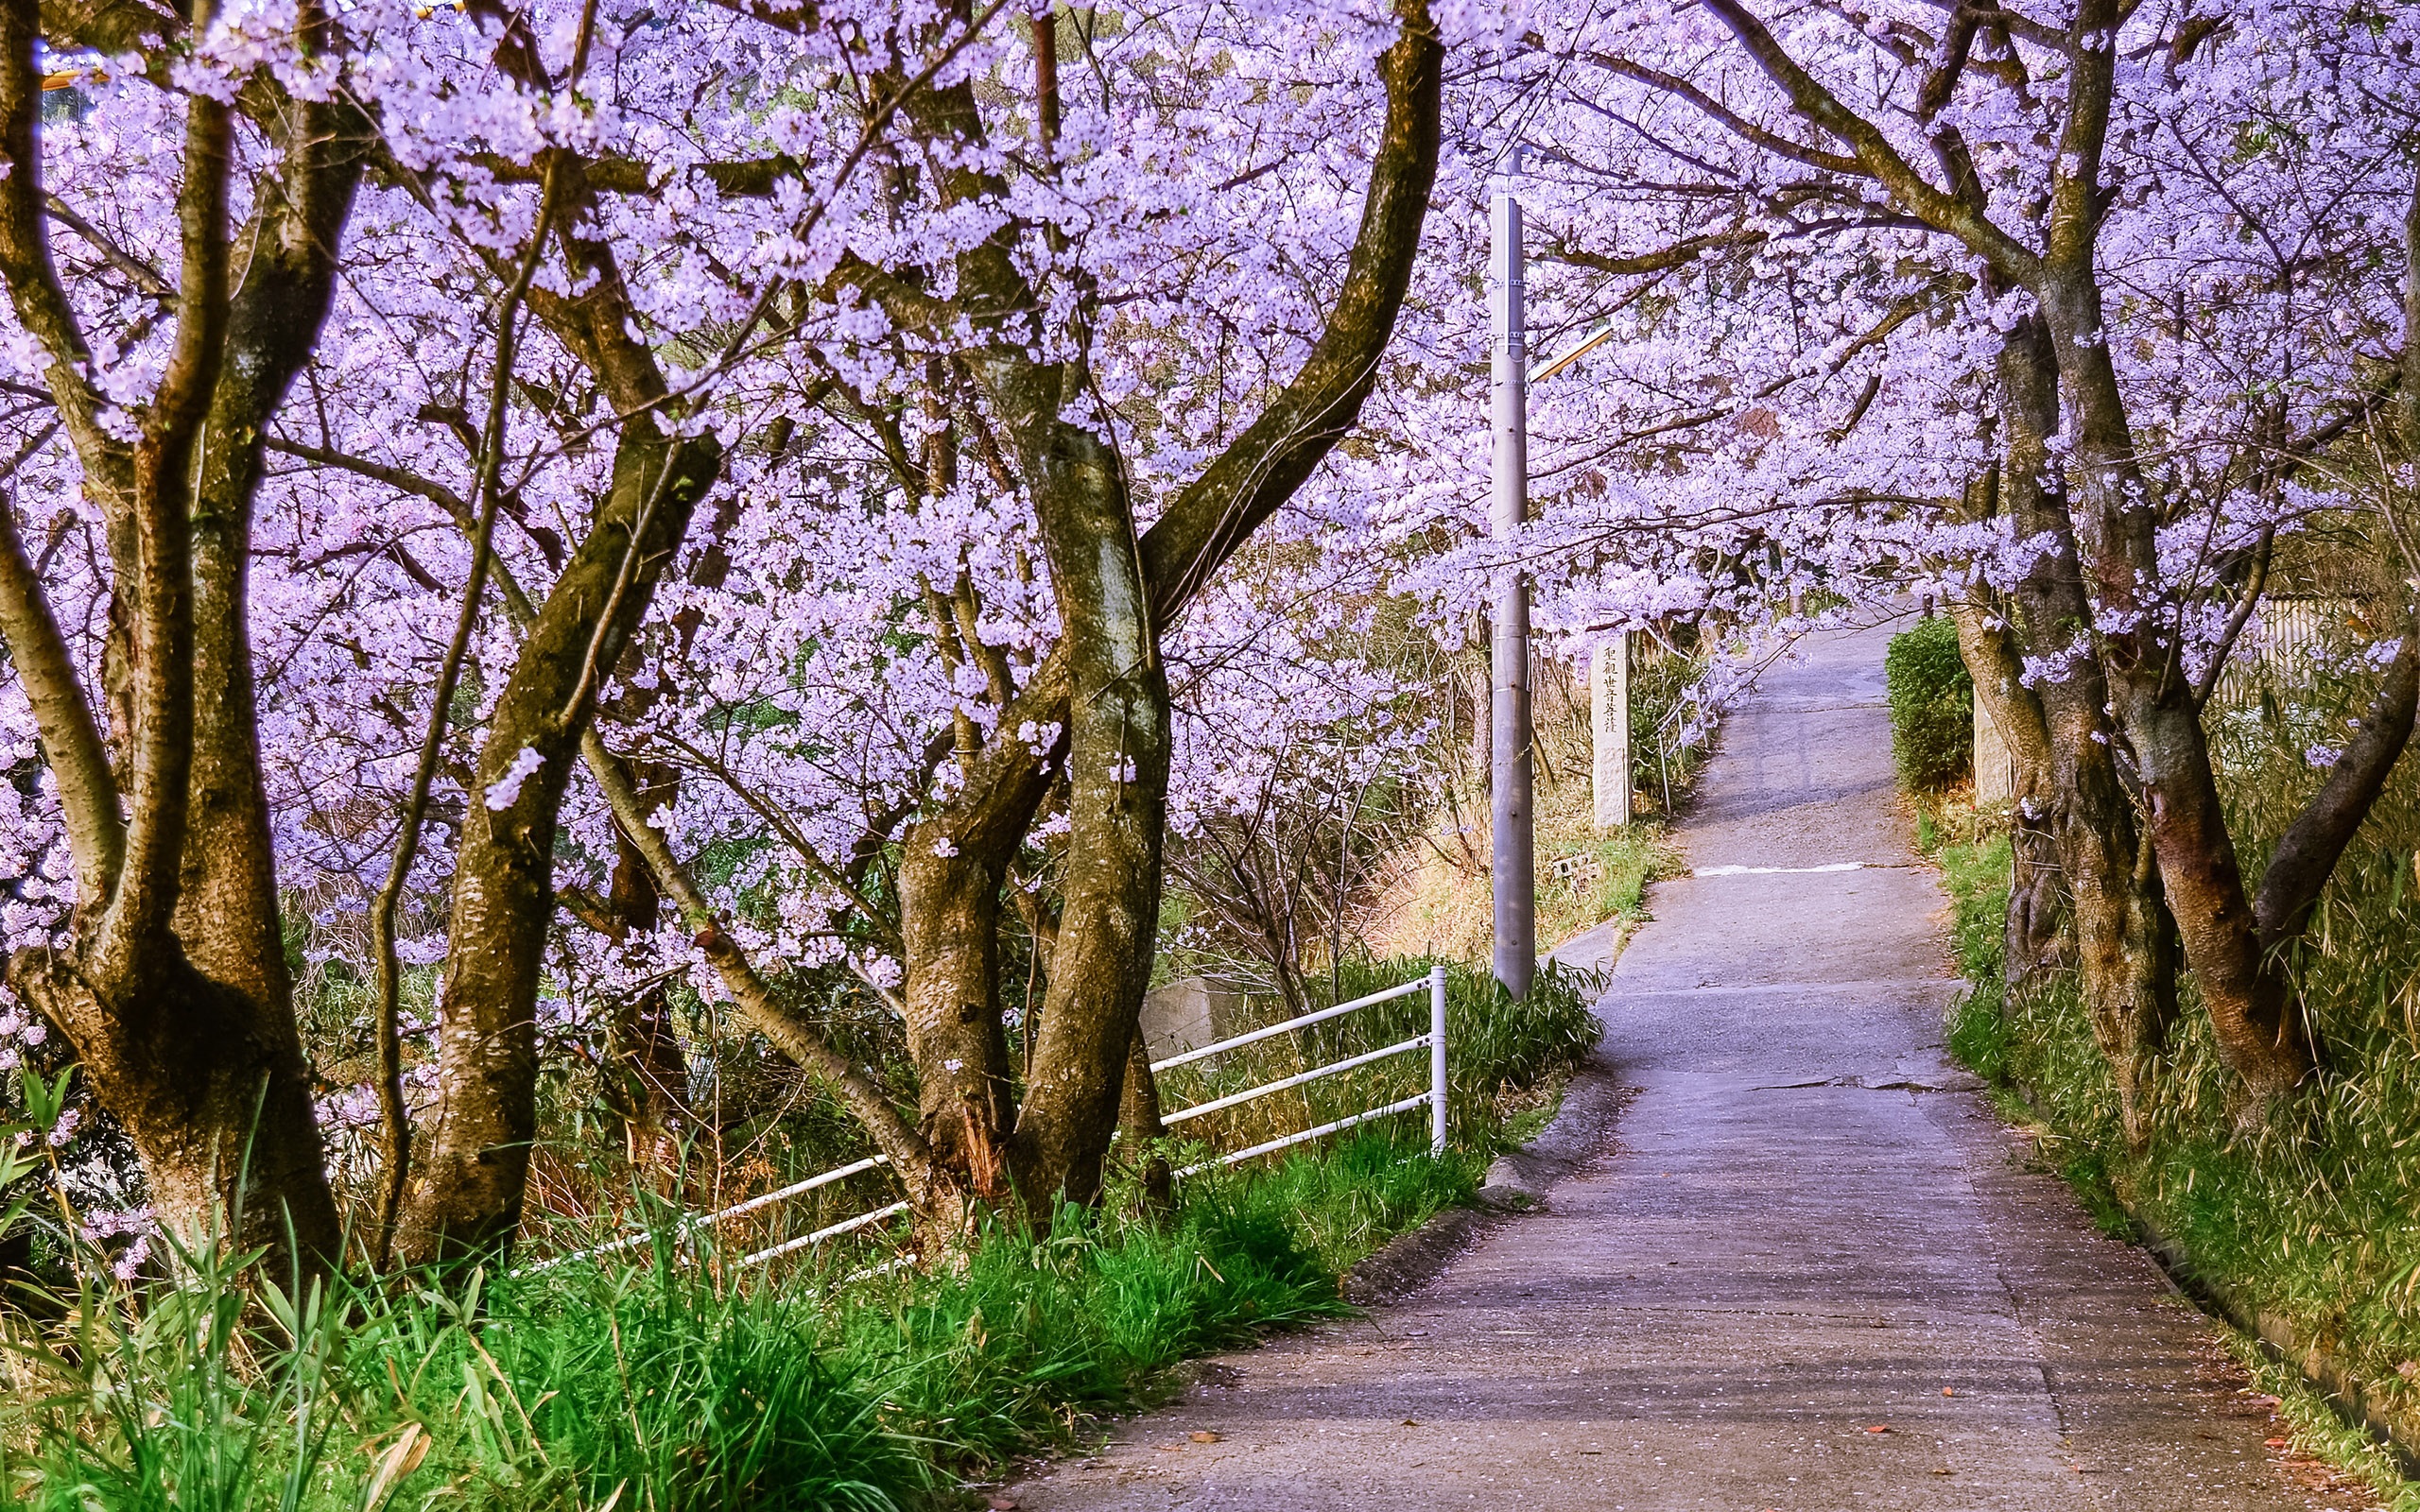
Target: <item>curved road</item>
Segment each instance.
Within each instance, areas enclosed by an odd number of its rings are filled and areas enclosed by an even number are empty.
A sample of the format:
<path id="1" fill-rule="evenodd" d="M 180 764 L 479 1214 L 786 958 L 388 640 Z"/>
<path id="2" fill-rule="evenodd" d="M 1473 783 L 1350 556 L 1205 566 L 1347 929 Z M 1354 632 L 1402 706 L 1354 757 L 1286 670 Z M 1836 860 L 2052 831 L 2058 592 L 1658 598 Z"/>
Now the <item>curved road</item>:
<path id="1" fill-rule="evenodd" d="M 1553 1189 L 1546 1211 L 1505 1221 L 1424 1289 L 1373 1315 L 1216 1361 L 1180 1404 L 1125 1425 L 1108 1450 L 1013 1489 L 1027 1512 L 1190 1508 L 1265 1512 L 1519 1507 L 1812 1512 L 1857 1508 L 2255 1512 L 2360 1503 L 2302 1489 L 2265 1446 L 2271 1417 L 2142 1252 L 2099 1237 L 2064 1186 L 2023 1166 L 2020 1145 L 1941 1056 L 1941 1011 L 1950 993 L 1937 884 L 1910 852 L 1894 812 L 1877 631 L 1824 637 L 1799 663 L 1776 667 L 1730 720 L 1683 841 L 1695 875 L 1660 885 L 1602 1002 L 1604 1053 L 1638 1093 L 1597 1162 Z"/>

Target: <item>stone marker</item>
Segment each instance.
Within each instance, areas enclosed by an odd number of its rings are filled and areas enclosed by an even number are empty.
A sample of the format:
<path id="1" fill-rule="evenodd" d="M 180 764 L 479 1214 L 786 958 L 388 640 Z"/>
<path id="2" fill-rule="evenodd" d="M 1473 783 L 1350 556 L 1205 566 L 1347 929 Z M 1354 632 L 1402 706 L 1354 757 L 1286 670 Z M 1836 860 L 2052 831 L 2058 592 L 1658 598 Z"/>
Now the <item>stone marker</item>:
<path id="1" fill-rule="evenodd" d="M 1240 1030 L 1246 1003 L 1242 995 L 1227 986 L 1198 975 L 1175 981 L 1146 993 L 1139 1019 L 1148 1050 L 1154 1061 L 1216 1041 Z"/>

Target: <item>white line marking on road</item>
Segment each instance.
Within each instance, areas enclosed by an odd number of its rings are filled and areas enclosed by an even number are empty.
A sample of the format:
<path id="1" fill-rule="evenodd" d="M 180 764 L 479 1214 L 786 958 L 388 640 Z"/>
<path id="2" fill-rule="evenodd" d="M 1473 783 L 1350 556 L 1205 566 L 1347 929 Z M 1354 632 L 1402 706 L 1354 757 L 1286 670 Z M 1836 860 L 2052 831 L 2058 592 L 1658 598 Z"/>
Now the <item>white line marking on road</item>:
<path id="1" fill-rule="evenodd" d="M 1691 874 L 1695 877 L 1720 877 L 1747 875 L 1830 873 L 1866 869 L 1866 863 L 1842 862 L 1808 867 L 1753 867 L 1735 865 L 1695 868 Z"/>

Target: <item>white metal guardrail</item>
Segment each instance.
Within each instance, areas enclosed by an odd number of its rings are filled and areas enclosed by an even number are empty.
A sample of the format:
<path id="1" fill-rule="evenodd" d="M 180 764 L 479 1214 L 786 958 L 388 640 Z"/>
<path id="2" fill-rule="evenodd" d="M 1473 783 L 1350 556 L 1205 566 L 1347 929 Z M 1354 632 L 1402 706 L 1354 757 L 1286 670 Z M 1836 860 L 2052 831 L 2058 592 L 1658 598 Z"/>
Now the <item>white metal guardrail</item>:
<path id="1" fill-rule="evenodd" d="M 1178 1173 L 1185 1176 L 1219 1165 L 1229 1165 L 1322 1137 L 1363 1123 L 1426 1106 L 1431 1109 L 1431 1153 L 1443 1153 L 1447 1125 L 1446 1005 L 1445 969 L 1439 964 L 1425 978 L 1152 1062 L 1154 1074 L 1291 1032 L 1428 988 L 1431 1007 L 1429 1032 L 1377 1050 L 1341 1059 L 1282 1079 L 1163 1115 L 1163 1125 L 1172 1125 L 1334 1074 L 1425 1048 L 1430 1054 L 1430 1089 L 1424 1093 L 1223 1156 Z"/>
<path id="2" fill-rule="evenodd" d="M 1164 1114 L 1163 1125 L 1170 1126 L 1333 1075 L 1424 1049 L 1429 1051 L 1429 1089 L 1421 1093 L 1215 1158 L 1173 1173 L 1179 1178 L 1253 1159 L 1425 1106 L 1430 1109 L 1431 1154 L 1443 1154 L 1447 1137 L 1446 970 L 1440 964 L 1422 979 L 1218 1041 L 1151 1063 L 1153 1074 L 1208 1058 L 1427 989 L 1430 999 L 1430 1031 L 1378 1050 L 1352 1056 L 1274 1081 Z M 683 1219 L 675 1230 L 682 1239 L 729 1221 L 889 1163 L 888 1157 L 875 1155 L 821 1173 L 715 1211 Z M 742 1256 L 739 1265 L 752 1266 L 904 1213 L 909 1203 L 900 1201 Z M 603 1258 L 646 1245 L 651 1236 L 643 1232 L 524 1268 L 517 1274 L 532 1274 L 581 1260 Z"/>

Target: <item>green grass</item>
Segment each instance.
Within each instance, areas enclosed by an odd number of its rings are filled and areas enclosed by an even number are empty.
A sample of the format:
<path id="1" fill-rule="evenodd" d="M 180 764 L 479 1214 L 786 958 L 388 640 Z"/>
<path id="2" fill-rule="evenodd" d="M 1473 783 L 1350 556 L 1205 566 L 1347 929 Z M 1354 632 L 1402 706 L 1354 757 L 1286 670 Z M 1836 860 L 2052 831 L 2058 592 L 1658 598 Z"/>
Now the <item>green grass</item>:
<path id="1" fill-rule="evenodd" d="M 1337 1277 L 1354 1260 L 1473 1191 L 1485 1156 L 1461 1150 L 1431 1160 L 1420 1130 L 1381 1128 L 1254 1173 L 1218 1173 L 1187 1183 L 1173 1215 L 1065 1211 L 1046 1235 L 997 1227 L 955 1267 L 841 1281 L 838 1268 L 768 1278 L 680 1260 L 669 1243 L 639 1267 L 578 1264 L 458 1292 L 351 1290 L 295 1310 L 246 1266 L 209 1263 L 182 1289 L 96 1289 L 75 1300 L 78 1320 L 43 1334 L 20 1322 L 10 1342 L 14 1392 L 0 1415 L 0 1505 L 27 1512 L 363 1512 L 364 1508 L 653 1509 L 657 1512 L 798 1512 L 935 1504 L 1019 1454 L 1077 1445 L 1095 1416 L 1150 1404 L 1178 1361 L 1341 1311 Z"/>
<path id="2" fill-rule="evenodd" d="M 348 1287 L 294 1301 L 251 1259 L 208 1250 L 188 1257 L 185 1285 L 120 1284 L 91 1256 L 78 1292 L 34 1313 L 0 1314 L 0 1508 L 9 1512 L 795 1512 L 963 1504 L 965 1486 L 999 1473 L 1013 1456 L 1080 1446 L 1100 1417 L 1153 1403 L 1181 1360 L 1344 1311 L 1338 1279 L 1363 1255 L 1474 1193 L 1512 1118 L 1536 1110 L 1539 1089 L 1594 1045 L 1591 975 L 1549 970 L 1526 1004 L 1506 1003 L 1480 969 L 1453 967 L 1448 1006 L 1455 1142 L 1432 1158 L 1426 1118 L 1409 1113 L 1313 1149 L 1188 1179 L 1172 1212 L 1153 1212 L 1122 1170 L 1098 1211 L 1062 1211 L 1045 1234 L 999 1221 L 953 1261 L 867 1275 L 877 1244 L 842 1247 L 796 1266 L 739 1271 L 733 1251 L 683 1251 L 667 1224 L 634 1257 L 436 1287 Z M 1426 1032 L 1426 993 L 1340 1021 L 1299 1053 L 1322 1059 Z M 1353 995 L 1425 972 L 1425 960 L 1357 967 L 1341 987 Z M 1371 1069 L 1426 1084 L 1424 1054 Z M 1373 1090 L 1321 1084 L 1320 1097 L 1343 1102 Z M 1323 1114 L 1317 1101 L 1294 1108 L 1295 1127 Z"/>

